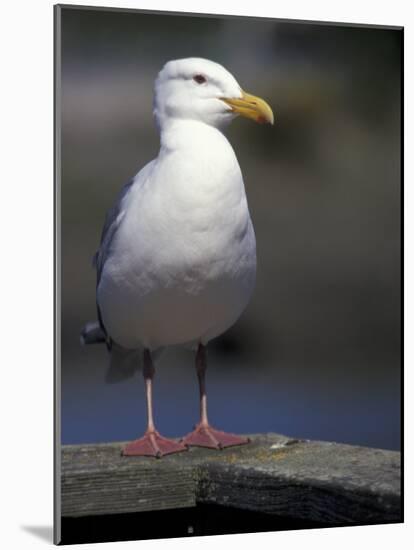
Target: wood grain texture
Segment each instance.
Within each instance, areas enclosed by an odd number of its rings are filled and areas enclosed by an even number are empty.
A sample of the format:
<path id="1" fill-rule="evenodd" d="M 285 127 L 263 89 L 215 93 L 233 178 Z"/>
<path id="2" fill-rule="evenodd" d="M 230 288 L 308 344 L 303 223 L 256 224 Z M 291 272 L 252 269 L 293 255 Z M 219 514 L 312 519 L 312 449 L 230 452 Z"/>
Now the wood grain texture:
<path id="1" fill-rule="evenodd" d="M 70 517 L 192 507 L 199 503 L 217 504 L 293 518 L 323 522 L 329 524 L 347 523 L 392 522 L 401 521 L 400 468 L 400 453 L 396 452 L 326 442 L 300 441 L 276 434 L 251 435 L 251 443 L 245 446 L 229 448 L 222 451 L 193 448 L 187 452 L 158 459 L 120 456 L 123 443 L 63 446 L 61 483 L 62 495 L 62 516 Z"/>

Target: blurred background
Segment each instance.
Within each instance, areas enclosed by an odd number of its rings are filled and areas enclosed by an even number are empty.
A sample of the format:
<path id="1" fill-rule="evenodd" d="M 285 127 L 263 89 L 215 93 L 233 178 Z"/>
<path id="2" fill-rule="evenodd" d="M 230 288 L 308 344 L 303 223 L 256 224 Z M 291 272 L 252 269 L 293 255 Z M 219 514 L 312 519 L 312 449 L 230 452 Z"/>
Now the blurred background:
<path id="1" fill-rule="evenodd" d="M 322 439 L 393 449 L 400 449 L 401 301 L 401 80 L 402 32 L 397 30 L 263 20 L 150 14 L 63 8 L 62 15 L 62 443 L 72 443 L 129 440 L 141 435 L 146 425 L 144 389 L 141 375 L 112 386 L 104 381 L 108 360 L 105 346 L 80 347 L 79 334 L 84 322 L 96 319 L 95 274 L 90 261 L 98 246 L 104 217 L 121 186 L 158 153 L 159 139 L 152 117 L 153 82 L 164 63 L 173 58 L 200 56 L 219 62 L 232 72 L 243 88 L 268 100 L 276 115 L 274 127 L 262 127 L 244 119 L 235 120 L 227 132 L 241 165 L 257 239 L 258 253 L 257 287 L 252 301 L 236 325 L 210 345 L 207 381 L 210 419 L 215 427 L 238 433 L 277 432 L 296 437 Z M 192 353 L 170 348 L 159 361 L 155 383 L 155 416 L 159 431 L 168 436 L 186 435 L 198 419 L 198 388 Z"/>

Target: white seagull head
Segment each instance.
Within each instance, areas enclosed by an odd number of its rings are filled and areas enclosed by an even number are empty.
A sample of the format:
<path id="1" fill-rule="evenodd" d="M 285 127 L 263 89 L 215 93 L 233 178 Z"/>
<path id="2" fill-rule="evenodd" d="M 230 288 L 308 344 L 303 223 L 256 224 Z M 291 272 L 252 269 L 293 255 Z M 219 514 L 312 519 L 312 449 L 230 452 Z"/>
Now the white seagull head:
<path id="1" fill-rule="evenodd" d="M 219 128 L 225 125 L 238 115 L 253 119 L 257 122 L 273 124 L 274 118 L 270 106 L 262 99 L 247 93 L 240 86 L 232 74 L 219 64 L 206 59 L 198 58 L 188 58 L 167 62 L 159 74 L 155 83 L 154 112 L 157 123 L 161 129 L 170 121 L 174 119 L 192 120 L 201 121 L 209 125 Z"/>

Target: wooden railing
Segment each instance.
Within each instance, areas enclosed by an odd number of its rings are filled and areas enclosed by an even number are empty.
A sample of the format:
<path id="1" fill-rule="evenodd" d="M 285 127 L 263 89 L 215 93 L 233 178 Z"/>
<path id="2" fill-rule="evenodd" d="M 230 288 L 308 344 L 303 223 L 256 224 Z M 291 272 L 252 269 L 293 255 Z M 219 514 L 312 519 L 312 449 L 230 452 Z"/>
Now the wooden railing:
<path id="1" fill-rule="evenodd" d="M 318 522 L 325 525 L 397 522 L 401 520 L 400 453 L 396 452 L 327 442 L 297 440 L 275 434 L 252 435 L 250 444 L 218 451 L 196 448 L 179 454 L 166 456 L 161 459 L 121 456 L 122 443 L 62 446 L 61 498 L 62 517 L 74 517 L 174 509 L 191 508 L 201 504 L 213 504 L 283 517 Z"/>

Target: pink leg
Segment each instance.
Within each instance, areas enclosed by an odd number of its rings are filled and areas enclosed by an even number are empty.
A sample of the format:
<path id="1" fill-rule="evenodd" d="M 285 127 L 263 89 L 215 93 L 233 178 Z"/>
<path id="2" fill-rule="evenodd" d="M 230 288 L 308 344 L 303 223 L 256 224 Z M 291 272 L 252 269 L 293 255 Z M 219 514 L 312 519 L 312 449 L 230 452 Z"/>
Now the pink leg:
<path id="1" fill-rule="evenodd" d="M 161 436 L 155 428 L 153 417 L 152 392 L 152 383 L 155 371 L 149 350 L 144 350 L 144 364 L 143 371 L 146 387 L 147 409 L 148 420 L 147 429 L 143 437 L 127 444 L 121 453 L 125 456 L 151 456 L 159 458 L 164 455 L 183 451 L 188 448 L 183 444 Z"/>
<path id="2" fill-rule="evenodd" d="M 250 441 L 248 438 L 238 436 L 234 434 L 223 432 L 215 429 L 210 426 L 207 415 L 207 400 L 205 382 L 205 373 L 207 364 L 206 359 L 206 347 L 200 344 L 197 351 L 196 360 L 196 366 L 199 383 L 200 397 L 200 421 L 196 426 L 194 430 L 182 439 L 184 445 L 206 447 L 216 449 L 221 449 L 227 447 L 246 444 Z"/>

